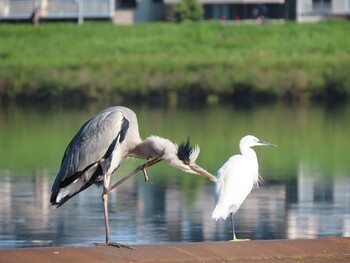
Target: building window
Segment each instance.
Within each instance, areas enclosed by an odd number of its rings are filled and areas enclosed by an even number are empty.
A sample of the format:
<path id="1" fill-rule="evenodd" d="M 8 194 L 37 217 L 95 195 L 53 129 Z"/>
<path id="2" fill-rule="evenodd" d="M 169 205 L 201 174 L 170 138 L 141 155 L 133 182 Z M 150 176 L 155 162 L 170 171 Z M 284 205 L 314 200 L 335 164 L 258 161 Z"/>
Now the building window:
<path id="1" fill-rule="evenodd" d="M 117 0 L 117 6 L 120 8 L 136 8 L 137 6 L 137 1 L 135 0 Z"/>
<path id="2" fill-rule="evenodd" d="M 312 2 L 313 10 L 315 10 L 326 11 L 331 9 L 331 0 L 313 0 Z"/>

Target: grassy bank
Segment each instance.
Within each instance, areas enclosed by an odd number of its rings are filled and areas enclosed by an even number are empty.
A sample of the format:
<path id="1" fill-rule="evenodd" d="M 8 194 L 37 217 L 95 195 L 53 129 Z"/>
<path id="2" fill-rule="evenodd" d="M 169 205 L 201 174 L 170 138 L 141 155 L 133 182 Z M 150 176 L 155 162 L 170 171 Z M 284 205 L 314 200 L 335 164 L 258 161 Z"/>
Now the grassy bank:
<path id="1" fill-rule="evenodd" d="M 144 98 L 150 95 L 175 101 L 180 97 L 206 99 L 210 95 L 222 99 L 250 97 L 302 99 L 307 98 L 340 98 L 348 97 L 350 93 L 350 40 L 348 36 L 350 25 L 348 21 L 329 21 L 313 24 L 298 24 L 292 23 L 257 26 L 253 25 L 224 25 L 214 22 L 175 24 L 166 23 L 129 26 L 117 26 L 107 23 L 86 23 L 82 26 L 66 23 L 43 24 L 38 27 L 27 25 L 0 24 L 0 93 L 2 98 L 14 99 L 19 98 L 54 98 L 104 99 L 109 98 Z"/>

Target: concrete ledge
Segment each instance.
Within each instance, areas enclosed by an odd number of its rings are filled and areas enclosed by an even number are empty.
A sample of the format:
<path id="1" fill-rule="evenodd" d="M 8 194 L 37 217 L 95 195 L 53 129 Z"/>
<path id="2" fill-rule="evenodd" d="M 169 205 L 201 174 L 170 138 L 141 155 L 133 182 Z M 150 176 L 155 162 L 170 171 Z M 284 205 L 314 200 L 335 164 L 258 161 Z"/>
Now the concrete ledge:
<path id="1" fill-rule="evenodd" d="M 265 262 L 350 262 L 350 238 L 323 238 L 311 240 L 282 240 L 260 241 L 225 242 L 205 243 L 185 243 L 150 245 L 136 245 L 134 250 L 124 248 L 104 247 L 99 246 L 83 247 L 61 247 L 12 249 L 0 250 L 0 262 L 60 262 L 156 262 Z"/>

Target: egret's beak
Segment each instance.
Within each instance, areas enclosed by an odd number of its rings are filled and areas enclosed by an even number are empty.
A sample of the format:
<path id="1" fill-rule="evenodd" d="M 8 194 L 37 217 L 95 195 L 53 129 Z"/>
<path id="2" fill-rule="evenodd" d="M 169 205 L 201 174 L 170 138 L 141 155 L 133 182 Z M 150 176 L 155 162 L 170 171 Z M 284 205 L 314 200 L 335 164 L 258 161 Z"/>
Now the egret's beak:
<path id="1" fill-rule="evenodd" d="M 277 145 L 264 141 L 260 141 L 262 140 L 258 141 L 258 143 L 262 144 L 260 145 L 268 146 L 277 147 Z"/>
<path id="2" fill-rule="evenodd" d="M 199 166 L 195 164 L 190 164 L 189 166 L 191 170 L 192 170 L 196 173 L 201 175 L 216 183 L 218 182 L 218 179 L 207 171 Z"/>

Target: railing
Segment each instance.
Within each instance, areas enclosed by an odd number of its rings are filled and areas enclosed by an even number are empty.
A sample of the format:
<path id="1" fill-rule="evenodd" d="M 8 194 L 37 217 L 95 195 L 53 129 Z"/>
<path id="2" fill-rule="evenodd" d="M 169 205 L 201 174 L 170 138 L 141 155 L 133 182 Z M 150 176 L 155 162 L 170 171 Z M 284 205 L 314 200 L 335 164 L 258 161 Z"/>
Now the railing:
<path id="1" fill-rule="evenodd" d="M 48 19 L 70 19 L 75 18 L 81 20 L 85 18 L 113 18 L 115 10 L 114 0 L 0 0 L 0 20 L 21 19 L 29 19 L 37 5 L 41 7 L 41 18 Z"/>

